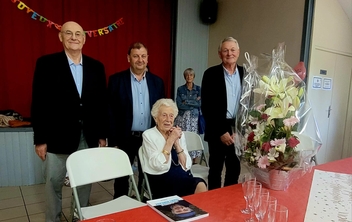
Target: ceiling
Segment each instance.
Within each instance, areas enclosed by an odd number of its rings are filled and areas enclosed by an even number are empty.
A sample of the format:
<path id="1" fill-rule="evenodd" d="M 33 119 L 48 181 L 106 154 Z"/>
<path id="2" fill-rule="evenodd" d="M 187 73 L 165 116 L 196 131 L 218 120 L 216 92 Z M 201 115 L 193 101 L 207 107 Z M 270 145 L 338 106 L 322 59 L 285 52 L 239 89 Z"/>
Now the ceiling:
<path id="1" fill-rule="evenodd" d="M 351 22 L 352 24 L 352 0 L 337 0 L 347 15 L 349 19 Z"/>

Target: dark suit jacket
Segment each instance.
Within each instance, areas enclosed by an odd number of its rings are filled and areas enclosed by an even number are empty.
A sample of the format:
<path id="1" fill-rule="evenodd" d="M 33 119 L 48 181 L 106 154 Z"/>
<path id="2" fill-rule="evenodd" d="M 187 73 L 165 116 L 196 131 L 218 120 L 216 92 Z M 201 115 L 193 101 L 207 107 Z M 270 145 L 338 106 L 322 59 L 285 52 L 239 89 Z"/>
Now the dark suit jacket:
<path id="1" fill-rule="evenodd" d="M 227 132 L 232 133 L 231 125 L 229 123 L 226 118 L 227 110 L 227 99 L 225 78 L 224 77 L 222 64 L 208 68 L 205 72 L 202 79 L 201 91 L 202 99 L 201 108 L 205 121 L 206 125 L 205 130 L 205 141 L 219 140 L 221 135 L 225 134 Z M 237 65 L 240 75 L 241 82 L 243 78 L 243 67 Z"/>
<path id="2" fill-rule="evenodd" d="M 131 76 L 130 69 L 115 74 L 109 77 L 108 86 L 109 110 L 110 134 L 108 140 L 109 146 L 121 146 L 127 138 L 131 135 L 131 131 L 133 119 L 133 106 L 131 82 Z M 157 100 L 165 97 L 164 85 L 163 80 L 159 77 L 147 71 L 146 75 L 149 94 L 149 99 L 150 109 Z M 152 126 L 156 125 L 152 117 Z"/>
<path id="3" fill-rule="evenodd" d="M 69 65 L 67 57 L 64 51 L 57 53 L 51 54 L 40 57 L 37 61 L 34 75 L 32 96 L 31 117 L 34 133 L 34 144 L 47 144 L 47 151 L 52 153 L 61 154 L 70 154 L 77 150 L 79 143 L 82 128 L 89 147 L 97 147 L 99 139 L 103 139 L 107 138 L 107 130 L 106 79 L 104 65 L 100 62 L 83 54 L 83 76 L 82 95 L 80 99 Z M 83 128 L 80 122 L 83 121 Z"/>

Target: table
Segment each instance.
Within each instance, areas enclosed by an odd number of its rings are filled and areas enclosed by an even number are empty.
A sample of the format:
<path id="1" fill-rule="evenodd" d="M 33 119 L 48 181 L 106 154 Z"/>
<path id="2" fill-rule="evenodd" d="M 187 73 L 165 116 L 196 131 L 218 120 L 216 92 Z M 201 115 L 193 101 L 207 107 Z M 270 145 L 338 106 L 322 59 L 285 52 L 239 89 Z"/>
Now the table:
<path id="1" fill-rule="evenodd" d="M 250 216 L 249 215 L 245 215 L 240 212 L 245 206 L 242 189 L 240 184 L 230 186 L 213 190 L 206 192 L 195 194 L 183 197 L 183 198 L 209 213 L 208 217 L 197 220 L 201 222 L 212 221 L 225 221 L 242 221 Z M 305 213 L 309 197 L 310 189 L 312 182 L 314 168 L 317 169 L 334 172 L 352 174 L 352 157 L 340 160 L 320 165 L 314 167 L 312 171 L 306 174 L 300 178 L 294 181 L 286 191 L 280 191 L 270 190 L 270 194 L 274 196 L 278 199 L 278 202 L 288 207 L 289 211 L 289 222 L 304 222 Z M 83 221 L 88 222 L 95 222 L 100 219 L 107 218 L 112 218 L 118 221 L 166 221 L 165 219 L 149 207 L 147 206 L 103 216 Z"/>
<path id="2" fill-rule="evenodd" d="M 8 127 L 4 128 L 0 127 L 0 187 L 11 186 L 20 186 L 38 184 L 44 183 L 44 178 L 42 172 L 42 160 L 36 155 L 34 147 L 33 138 L 33 131 L 32 127 L 24 127 L 12 128 Z"/>

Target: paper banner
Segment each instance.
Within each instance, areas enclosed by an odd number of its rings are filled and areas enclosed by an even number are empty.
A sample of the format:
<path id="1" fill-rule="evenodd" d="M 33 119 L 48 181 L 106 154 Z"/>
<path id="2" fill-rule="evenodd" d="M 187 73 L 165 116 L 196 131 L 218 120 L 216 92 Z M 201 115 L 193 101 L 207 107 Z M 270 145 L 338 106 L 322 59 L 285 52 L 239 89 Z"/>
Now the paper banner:
<path id="1" fill-rule="evenodd" d="M 39 14 L 32 9 L 27 6 L 26 4 L 19 0 L 9 0 L 13 3 L 18 3 L 17 8 L 22 11 L 26 11 L 26 13 L 30 15 L 32 19 L 47 24 L 45 25 L 49 28 L 55 27 L 57 30 L 61 31 L 61 25 L 58 24 L 50 20 Z M 99 29 L 86 31 L 84 32 L 90 37 L 96 37 L 106 35 L 117 29 L 119 27 L 124 24 L 123 19 L 124 18 L 119 19 L 113 23 L 105 27 Z"/>

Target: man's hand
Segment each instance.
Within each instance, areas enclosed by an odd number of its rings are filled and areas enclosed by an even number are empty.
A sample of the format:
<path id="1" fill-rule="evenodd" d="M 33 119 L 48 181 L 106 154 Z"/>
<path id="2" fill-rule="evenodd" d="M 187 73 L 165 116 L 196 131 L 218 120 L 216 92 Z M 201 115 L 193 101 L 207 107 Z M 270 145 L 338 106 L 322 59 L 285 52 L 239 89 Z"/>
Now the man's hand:
<path id="1" fill-rule="evenodd" d="M 46 159 L 47 149 L 47 144 L 36 144 L 35 147 L 35 151 L 36 153 L 39 157 L 41 159 L 44 161 Z"/>
<path id="2" fill-rule="evenodd" d="M 227 132 L 220 137 L 220 138 L 222 142 L 223 143 L 228 146 L 234 144 L 234 138 Z"/>

